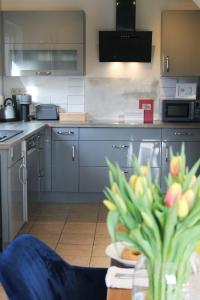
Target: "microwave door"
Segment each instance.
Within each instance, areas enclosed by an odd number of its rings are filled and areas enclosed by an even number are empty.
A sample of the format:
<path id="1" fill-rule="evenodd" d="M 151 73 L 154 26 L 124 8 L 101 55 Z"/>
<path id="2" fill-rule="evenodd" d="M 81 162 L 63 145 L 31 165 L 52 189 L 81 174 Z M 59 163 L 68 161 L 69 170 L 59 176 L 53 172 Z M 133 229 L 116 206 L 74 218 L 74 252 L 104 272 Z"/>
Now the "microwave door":
<path id="1" fill-rule="evenodd" d="M 177 100 L 179 101 L 168 100 L 170 101 L 165 101 L 163 104 L 163 121 L 169 121 L 180 122 L 184 121 L 185 122 L 192 121 L 194 117 L 194 107 L 195 109 L 194 102 L 192 101 Z"/>

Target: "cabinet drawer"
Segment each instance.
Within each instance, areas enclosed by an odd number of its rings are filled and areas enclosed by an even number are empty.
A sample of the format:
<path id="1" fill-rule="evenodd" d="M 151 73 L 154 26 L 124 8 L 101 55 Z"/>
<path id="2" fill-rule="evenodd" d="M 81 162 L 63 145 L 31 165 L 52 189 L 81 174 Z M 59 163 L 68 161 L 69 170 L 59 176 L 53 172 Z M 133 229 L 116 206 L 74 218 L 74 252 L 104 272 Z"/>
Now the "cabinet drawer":
<path id="1" fill-rule="evenodd" d="M 139 160 L 140 164 L 147 164 L 149 160 L 151 167 L 160 167 L 161 163 L 161 149 L 160 151 L 161 143 L 159 142 L 142 142 L 144 143 L 139 142 L 121 141 L 79 141 L 80 157 L 80 166 L 97 166 L 101 167 L 106 166 L 106 157 L 114 163 L 118 163 L 122 167 L 132 167 L 132 161 L 133 155 L 137 156 Z"/>
<path id="2" fill-rule="evenodd" d="M 17 161 L 22 158 L 22 150 L 21 143 L 19 143 L 15 145 L 9 149 L 8 160 L 8 167 L 9 167 L 15 163 Z"/>
<path id="3" fill-rule="evenodd" d="M 79 136 L 78 132 L 78 128 L 67 128 L 61 127 L 63 128 L 52 128 L 52 139 L 55 140 L 78 140 L 78 136 Z"/>
<path id="4" fill-rule="evenodd" d="M 80 175 L 79 173 L 80 182 L 79 191 L 82 192 L 103 192 L 104 188 L 109 185 L 108 172 L 108 168 L 106 167 L 80 167 Z M 152 174 L 152 176 L 155 182 L 160 183 L 160 168 L 151 168 Z M 133 173 L 133 172 L 132 168 L 122 168 L 127 178 L 128 179 Z"/>
<path id="5" fill-rule="evenodd" d="M 136 141 L 149 140 L 161 140 L 161 130 L 159 129 L 149 128 L 151 129 L 143 128 L 80 128 L 80 140 L 119 140 L 124 141 L 128 140 L 133 141 L 138 140 Z"/>
<path id="6" fill-rule="evenodd" d="M 162 140 L 165 141 L 200 141 L 200 129 L 191 128 L 193 129 L 184 128 L 170 129 L 172 128 L 168 129 L 163 129 L 162 132 Z"/>

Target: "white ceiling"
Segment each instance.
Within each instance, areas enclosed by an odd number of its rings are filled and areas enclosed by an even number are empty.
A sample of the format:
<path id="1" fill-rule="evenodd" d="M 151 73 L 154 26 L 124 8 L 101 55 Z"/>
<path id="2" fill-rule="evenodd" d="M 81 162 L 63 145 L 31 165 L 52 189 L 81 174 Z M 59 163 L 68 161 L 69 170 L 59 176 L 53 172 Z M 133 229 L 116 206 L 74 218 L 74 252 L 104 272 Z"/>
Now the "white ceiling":
<path id="1" fill-rule="evenodd" d="M 200 0 L 193 0 L 197 5 L 198 6 L 200 7 Z"/>

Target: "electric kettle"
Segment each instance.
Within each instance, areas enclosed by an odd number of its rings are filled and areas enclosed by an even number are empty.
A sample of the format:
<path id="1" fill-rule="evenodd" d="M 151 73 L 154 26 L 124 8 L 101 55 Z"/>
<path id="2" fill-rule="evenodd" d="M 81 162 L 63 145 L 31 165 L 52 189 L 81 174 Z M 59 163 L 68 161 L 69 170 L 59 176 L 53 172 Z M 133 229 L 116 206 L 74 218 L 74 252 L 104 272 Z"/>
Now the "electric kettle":
<path id="1" fill-rule="evenodd" d="M 14 100 L 11 98 L 6 98 L 4 101 L 4 121 L 16 121 L 16 108 Z"/>

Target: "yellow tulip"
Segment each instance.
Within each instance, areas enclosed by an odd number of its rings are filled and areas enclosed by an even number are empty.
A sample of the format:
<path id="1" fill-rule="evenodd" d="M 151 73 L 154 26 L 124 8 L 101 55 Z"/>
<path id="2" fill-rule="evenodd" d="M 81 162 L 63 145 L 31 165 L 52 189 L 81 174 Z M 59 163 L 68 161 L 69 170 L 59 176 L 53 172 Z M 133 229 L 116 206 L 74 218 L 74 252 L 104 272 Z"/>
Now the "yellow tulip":
<path id="1" fill-rule="evenodd" d="M 109 209 L 107 210 L 114 211 L 116 210 L 116 207 L 114 203 L 109 200 L 106 199 L 103 201 L 104 205 Z"/>
<path id="2" fill-rule="evenodd" d="M 140 167 L 141 173 L 143 176 L 147 176 L 148 174 L 148 167 L 145 165 L 143 165 Z"/>
<path id="3" fill-rule="evenodd" d="M 116 182 L 113 182 L 112 186 L 111 190 L 112 188 L 112 192 L 116 195 L 117 194 L 119 194 L 119 190 L 118 186 Z"/>
<path id="4" fill-rule="evenodd" d="M 192 205 L 195 199 L 195 194 L 193 190 L 191 189 L 188 190 L 183 194 L 182 198 L 184 198 L 190 207 Z"/>
<path id="5" fill-rule="evenodd" d="M 137 176 L 136 175 L 132 175 L 129 180 L 129 184 L 133 190 L 135 189 L 136 179 L 137 181 Z"/>
<path id="6" fill-rule="evenodd" d="M 135 186 L 135 192 L 136 196 L 140 197 L 141 196 L 143 195 L 145 190 L 147 186 L 147 182 L 146 177 L 142 176 L 139 176 L 136 181 Z"/>
<path id="7" fill-rule="evenodd" d="M 182 195 L 182 188 L 180 184 L 175 182 L 175 183 L 172 184 L 167 191 L 165 197 L 165 202 L 167 207 L 169 208 L 173 206 L 176 202 L 177 201 L 179 201 Z"/>
<path id="8" fill-rule="evenodd" d="M 182 163 L 182 159 L 181 156 L 176 156 L 172 157 L 172 158 L 170 162 L 170 172 L 172 176 L 179 176 L 181 168 Z"/>
<path id="9" fill-rule="evenodd" d="M 195 175 L 193 175 L 190 182 L 189 187 L 189 188 L 193 188 L 195 184 L 197 179 Z"/>
<path id="10" fill-rule="evenodd" d="M 187 216 L 189 212 L 189 206 L 185 198 L 183 196 L 178 203 L 177 214 L 179 218 L 183 218 Z"/>

